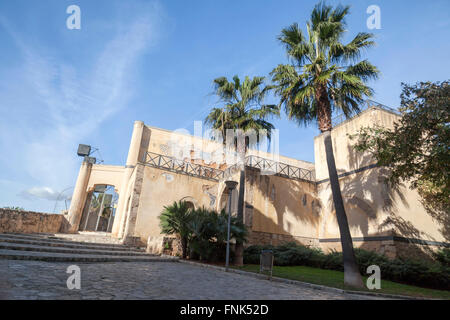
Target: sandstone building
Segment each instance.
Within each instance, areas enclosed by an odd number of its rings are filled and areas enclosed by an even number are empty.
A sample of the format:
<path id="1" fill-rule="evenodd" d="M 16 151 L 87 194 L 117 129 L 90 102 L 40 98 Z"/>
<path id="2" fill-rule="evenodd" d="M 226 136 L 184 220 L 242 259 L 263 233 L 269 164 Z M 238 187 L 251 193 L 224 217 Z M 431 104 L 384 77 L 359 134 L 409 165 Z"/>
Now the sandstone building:
<path id="1" fill-rule="evenodd" d="M 174 143 L 187 143 L 192 154 L 196 146 L 200 146 L 203 152 L 210 154 L 217 145 L 209 140 L 152 127 L 137 120 L 134 125 L 129 151 L 125 166 L 115 166 L 82 162 L 69 212 L 70 233 L 80 230 L 98 231 L 100 218 L 92 207 L 93 195 L 99 187 L 111 186 L 119 197 L 103 224 L 103 229 L 126 243 L 148 243 L 150 250 L 161 253 L 165 236 L 160 233 L 158 217 L 164 206 L 179 200 L 186 200 L 195 208 L 203 206 L 218 210 L 225 207 L 228 194 L 224 183 L 226 179 L 240 180 L 234 167 L 194 158 L 187 159 L 171 152 Z M 391 257 L 414 254 L 449 245 L 448 229 L 430 216 L 422 206 L 419 195 L 406 184 L 396 189 L 390 188 L 386 182 L 387 169 L 379 167 L 369 155 L 355 152 L 348 134 L 355 134 L 359 128 L 377 123 L 390 128 L 400 115 L 378 105 L 372 105 L 358 115 L 335 126 L 332 133 L 336 162 L 350 228 L 355 246 L 378 251 Z M 271 154 L 249 150 L 246 160 L 245 203 L 244 220 L 250 231 L 249 244 L 278 244 L 291 241 L 328 250 L 340 250 L 339 231 L 333 207 L 324 150 L 323 138 L 320 134 L 314 141 L 315 163 L 280 156 L 275 162 Z M 274 174 L 264 174 L 267 169 L 271 169 Z M 100 198 L 96 197 L 97 207 Z"/>

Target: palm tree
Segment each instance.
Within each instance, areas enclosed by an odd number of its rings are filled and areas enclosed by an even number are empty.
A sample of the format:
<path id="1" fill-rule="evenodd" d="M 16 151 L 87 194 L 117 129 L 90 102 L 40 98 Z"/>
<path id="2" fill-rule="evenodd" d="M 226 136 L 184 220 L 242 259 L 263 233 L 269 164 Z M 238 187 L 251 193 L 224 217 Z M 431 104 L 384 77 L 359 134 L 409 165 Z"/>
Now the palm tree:
<path id="1" fill-rule="evenodd" d="M 163 211 L 159 217 L 160 221 L 161 233 L 170 235 L 174 234 L 179 236 L 181 244 L 182 250 L 182 256 L 184 260 L 187 255 L 187 248 L 191 235 L 190 222 L 192 219 L 192 211 L 190 207 L 187 202 L 183 201 L 178 202 L 174 202 L 171 206 L 165 206 Z"/>
<path id="2" fill-rule="evenodd" d="M 191 236 L 189 244 L 189 249 L 200 255 L 200 260 L 204 259 L 207 260 L 213 256 L 213 252 L 217 255 L 221 256 L 220 249 L 225 249 L 225 245 L 227 240 L 227 232 L 228 216 L 224 209 L 219 213 L 214 210 L 210 210 L 203 207 L 193 211 L 189 225 L 191 232 Z M 247 230 L 244 224 L 236 217 L 231 217 L 230 230 L 230 239 L 234 239 L 242 243 L 246 240 L 247 234 Z"/>
<path id="3" fill-rule="evenodd" d="M 358 106 L 363 102 L 365 97 L 372 96 L 373 90 L 365 84 L 368 80 L 378 78 L 378 69 L 366 60 L 358 61 L 362 50 L 374 46 L 373 35 L 369 33 L 360 32 L 347 44 L 342 43 L 342 38 L 346 28 L 345 18 L 349 11 L 349 7 L 338 6 L 334 8 L 321 2 L 314 7 L 310 20 L 306 25 L 306 37 L 296 22 L 282 31 L 278 39 L 285 47 L 290 63 L 285 65 L 278 65 L 271 73 L 276 95 L 280 96 L 280 108 L 283 104 L 288 117 L 302 124 L 306 125 L 317 120 L 319 129 L 323 133 L 327 163 L 334 205 L 340 232 L 344 261 L 344 284 L 356 287 L 363 287 L 362 279 L 355 260 L 353 245 L 340 189 L 333 151 L 331 136 L 332 122 L 331 118 L 333 110 L 340 110 L 347 118 L 360 111 Z"/>
<path id="4" fill-rule="evenodd" d="M 270 87 L 264 86 L 264 82 L 265 78 L 256 76 L 251 80 L 247 75 L 242 83 L 238 76 L 234 76 L 231 82 L 225 77 L 221 77 L 214 80 L 214 92 L 219 98 L 222 107 L 217 107 L 213 108 L 205 120 L 206 124 L 221 132 L 224 145 L 227 145 L 227 130 L 238 130 L 238 134 L 234 136 L 233 144 L 239 158 L 240 174 L 238 204 L 238 210 L 237 217 L 243 223 L 245 183 L 245 155 L 252 141 L 246 137 L 241 137 L 238 135 L 247 133 L 251 130 L 258 132 L 265 131 L 269 140 L 274 126 L 266 120 L 270 117 L 279 115 L 279 110 L 276 105 L 264 104 L 264 100 Z M 243 245 L 241 241 L 237 241 L 235 258 L 237 265 L 243 265 Z"/>

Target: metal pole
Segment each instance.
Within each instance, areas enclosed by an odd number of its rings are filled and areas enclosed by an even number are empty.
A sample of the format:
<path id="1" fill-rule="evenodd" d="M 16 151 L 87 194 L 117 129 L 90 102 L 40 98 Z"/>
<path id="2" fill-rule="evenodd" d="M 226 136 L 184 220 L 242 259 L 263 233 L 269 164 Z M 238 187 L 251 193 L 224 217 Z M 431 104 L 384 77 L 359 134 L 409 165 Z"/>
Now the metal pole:
<path id="1" fill-rule="evenodd" d="M 226 258 L 226 271 L 228 271 L 229 265 L 230 245 L 230 230 L 231 220 L 232 200 L 232 193 L 238 184 L 237 182 L 232 180 L 227 180 L 229 181 L 225 181 L 225 183 L 229 191 L 228 206 L 228 210 L 227 237 Z"/>
<path id="2" fill-rule="evenodd" d="M 226 271 L 228 271 L 229 265 L 229 260 L 230 242 L 230 234 L 231 216 L 232 197 L 232 193 L 233 189 L 230 189 L 229 191 L 228 204 L 228 214 L 227 233 L 227 238 L 226 257 Z"/>

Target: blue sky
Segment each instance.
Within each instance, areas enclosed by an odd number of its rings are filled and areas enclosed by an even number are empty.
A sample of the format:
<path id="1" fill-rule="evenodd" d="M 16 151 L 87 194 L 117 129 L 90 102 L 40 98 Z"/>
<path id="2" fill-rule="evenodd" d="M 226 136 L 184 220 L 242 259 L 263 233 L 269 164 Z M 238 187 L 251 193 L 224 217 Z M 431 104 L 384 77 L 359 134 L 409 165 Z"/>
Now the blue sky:
<path id="1" fill-rule="evenodd" d="M 202 120 L 216 100 L 211 94 L 213 79 L 220 76 L 266 76 L 277 64 L 286 62 L 286 56 L 276 38 L 282 28 L 296 21 L 303 27 L 316 1 L 274 0 L 214 1 L 210 0 L 172 1 L 56 0 L 35 1 L 23 0 L 2 0 L 0 7 L 0 206 L 20 206 L 29 210 L 53 212 L 58 193 L 69 194 L 75 182 L 81 160 L 76 155 L 77 143 L 85 143 L 99 148 L 105 163 L 122 165 L 125 161 L 134 120 L 142 120 L 149 125 L 170 129 L 185 128 L 192 132 L 194 120 Z M 450 2 L 446 0 L 414 1 L 371 1 L 328 1 L 329 4 L 351 4 L 351 14 L 348 19 L 348 39 L 360 31 L 370 31 L 376 34 L 377 46 L 364 55 L 381 70 L 381 78 L 371 84 L 375 91 L 374 100 L 395 107 L 399 105 L 400 82 L 435 81 L 447 79 L 449 74 L 449 56 Z M 300 128 L 283 117 L 273 122 L 280 131 L 280 154 L 314 162 L 313 137 L 319 133 L 315 126 Z M 66 26 L 66 7 L 74 4 L 81 8 L 81 30 L 69 30 Z M 381 10 L 381 30 L 367 30 L 367 6 L 377 4 Z M 57 211 L 62 208 L 62 202 L 58 202 Z"/>

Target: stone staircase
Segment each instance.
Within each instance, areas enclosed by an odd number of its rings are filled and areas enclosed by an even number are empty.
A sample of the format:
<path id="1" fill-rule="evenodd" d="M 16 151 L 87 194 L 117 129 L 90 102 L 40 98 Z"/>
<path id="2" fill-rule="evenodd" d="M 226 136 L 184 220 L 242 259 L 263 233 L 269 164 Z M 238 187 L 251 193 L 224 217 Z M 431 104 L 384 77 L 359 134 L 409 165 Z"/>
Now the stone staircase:
<path id="1" fill-rule="evenodd" d="M 52 262 L 144 262 L 167 261 L 177 261 L 176 257 L 163 257 L 146 253 L 144 248 L 131 247 L 121 244 L 120 240 L 110 237 L 107 233 L 89 232 L 81 232 L 78 234 L 29 234 L 7 233 L 0 233 L 0 259 L 17 260 L 34 260 Z"/>

